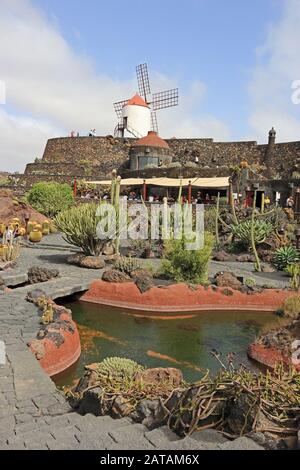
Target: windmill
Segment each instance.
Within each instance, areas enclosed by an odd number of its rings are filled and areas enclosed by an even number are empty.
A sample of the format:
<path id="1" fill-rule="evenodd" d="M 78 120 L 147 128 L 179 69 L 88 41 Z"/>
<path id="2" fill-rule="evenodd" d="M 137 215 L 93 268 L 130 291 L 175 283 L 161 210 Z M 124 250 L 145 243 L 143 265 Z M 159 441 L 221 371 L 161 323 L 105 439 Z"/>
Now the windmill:
<path id="1" fill-rule="evenodd" d="M 116 137 L 124 137 L 125 130 L 135 137 L 140 138 L 146 136 L 150 130 L 158 132 L 158 127 L 156 111 L 162 109 L 177 106 L 179 98 L 178 93 L 178 88 L 167 90 L 162 92 L 154 93 L 150 99 L 151 91 L 147 63 L 137 65 L 136 70 L 139 94 L 137 94 L 130 99 L 121 101 L 114 103 L 114 108 L 119 120 L 114 133 Z"/>

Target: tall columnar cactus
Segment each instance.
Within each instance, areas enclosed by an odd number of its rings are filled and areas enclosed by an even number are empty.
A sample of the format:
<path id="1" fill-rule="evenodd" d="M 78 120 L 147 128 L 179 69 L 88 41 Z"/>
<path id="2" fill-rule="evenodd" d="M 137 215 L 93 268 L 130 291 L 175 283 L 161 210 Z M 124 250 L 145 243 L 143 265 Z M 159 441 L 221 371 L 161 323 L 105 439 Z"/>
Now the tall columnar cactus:
<path id="1" fill-rule="evenodd" d="M 233 187 L 231 181 L 230 184 L 229 189 L 230 201 L 230 205 L 233 217 L 234 223 L 237 224 L 239 223 L 236 213 L 235 209 L 233 193 Z"/>
<path id="2" fill-rule="evenodd" d="M 119 176 L 112 181 L 112 185 L 113 187 L 113 182 L 114 180 L 114 198 L 111 203 L 112 203 L 115 209 L 117 222 L 117 230 L 115 242 L 115 248 L 116 254 L 119 254 L 120 240 L 120 195 L 121 177 Z"/>
<path id="3" fill-rule="evenodd" d="M 220 208 L 220 192 L 218 192 L 217 199 L 216 207 L 215 224 L 215 231 L 216 245 L 218 246 L 220 245 L 219 230 L 219 226 Z"/>
<path id="4" fill-rule="evenodd" d="M 254 193 L 253 202 L 253 206 L 251 220 L 251 246 L 253 253 L 255 257 L 255 269 L 257 272 L 261 272 L 261 265 L 259 257 L 256 249 L 255 236 L 255 212 L 256 206 L 257 192 L 255 189 Z"/>

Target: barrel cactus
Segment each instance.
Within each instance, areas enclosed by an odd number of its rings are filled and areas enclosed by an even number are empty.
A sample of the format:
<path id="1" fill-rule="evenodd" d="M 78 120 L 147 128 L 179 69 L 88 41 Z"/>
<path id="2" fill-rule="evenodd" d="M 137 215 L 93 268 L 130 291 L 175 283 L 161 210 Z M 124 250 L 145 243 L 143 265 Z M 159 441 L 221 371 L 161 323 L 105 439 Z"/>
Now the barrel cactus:
<path id="1" fill-rule="evenodd" d="M 256 245 L 264 242 L 268 236 L 272 233 L 274 229 L 272 224 L 270 222 L 255 220 L 254 223 L 254 231 L 255 243 Z M 235 237 L 247 245 L 250 245 L 251 241 L 251 220 L 247 220 L 238 224 L 232 225 L 232 232 Z"/>
<path id="2" fill-rule="evenodd" d="M 143 366 L 140 365 L 136 362 L 132 360 L 126 358 L 114 357 L 110 357 L 105 359 L 100 363 L 99 362 L 97 373 L 102 378 L 112 378 L 121 379 L 125 378 L 128 379 L 132 379 L 137 372 L 144 370 Z"/>

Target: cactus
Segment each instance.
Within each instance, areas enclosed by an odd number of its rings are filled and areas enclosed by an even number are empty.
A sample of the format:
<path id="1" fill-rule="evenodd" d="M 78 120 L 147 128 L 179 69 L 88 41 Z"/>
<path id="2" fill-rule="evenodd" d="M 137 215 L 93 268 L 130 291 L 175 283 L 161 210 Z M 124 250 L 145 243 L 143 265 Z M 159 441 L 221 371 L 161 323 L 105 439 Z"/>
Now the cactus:
<path id="1" fill-rule="evenodd" d="M 102 217 L 97 216 L 98 212 L 99 204 L 91 203 L 80 204 L 58 214 L 58 215 L 55 219 L 55 224 L 59 230 L 63 233 L 64 240 L 71 244 L 81 248 L 85 255 L 90 256 L 99 256 L 109 239 L 100 239 L 97 235 L 97 226 Z"/>
<path id="2" fill-rule="evenodd" d="M 280 248 L 275 251 L 274 259 L 274 263 L 278 270 L 284 270 L 290 265 L 295 263 L 300 260 L 299 259 L 297 249 L 292 246 L 285 246 Z"/>
<path id="3" fill-rule="evenodd" d="M 144 370 L 143 366 L 140 365 L 136 362 L 132 360 L 126 358 L 114 357 L 110 357 L 103 360 L 98 366 L 97 372 L 99 377 L 100 376 L 103 378 L 111 378 L 122 379 L 124 378 L 129 379 L 133 379 L 134 375 L 138 372 Z"/>
<path id="4" fill-rule="evenodd" d="M 291 279 L 290 286 L 291 288 L 296 290 L 299 289 L 300 285 L 300 265 L 297 263 L 292 263 L 294 264 L 290 264 L 285 268 L 285 272 L 286 272 L 290 275 Z"/>
<path id="5" fill-rule="evenodd" d="M 220 243 L 219 232 L 219 228 L 220 206 L 220 192 L 218 192 L 217 199 L 216 207 L 215 222 L 215 232 L 216 244 L 219 248 Z"/>
<path id="6" fill-rule="evenodd" d="M 47 304 L 47 305 L 42 314 L 41 320 L 41 324 L 46 325 L 53 322 L 53 314 L 54 316 L 53 308 L 52 304 Z"/>
<path id="7" fill-rule="evenodd" d="M 256 233 L 255 228 L 256 230 L 255 223 L 255 211 L 256 207 L 257 191 L 254 191 L 253 205 L 251 221 L 251 231 L 250 229 L 251 237 L 251 247 L 255 257 L 255 269 L 257 272 L 261 272 L 261 266 L 259 257 L 256 248 Z"/>
<path id="8" fill-rule="evenodd" d="M 259 244 L 264 242 L 268 236 L 272 233 L 274 229 L 272 224 L 269 222 L 257 220 L 252 221 L 252 217 L 250 220 L 247 220 L 236 225 L 232 225 L 232 232 L 234 236 L 249 246 L 251 243 L 251 229 L 253 224 L 254 234 L 254 238 L 255 244 Z M 255 218 L 255 209 L 253 209 L 253 214 Z"/>

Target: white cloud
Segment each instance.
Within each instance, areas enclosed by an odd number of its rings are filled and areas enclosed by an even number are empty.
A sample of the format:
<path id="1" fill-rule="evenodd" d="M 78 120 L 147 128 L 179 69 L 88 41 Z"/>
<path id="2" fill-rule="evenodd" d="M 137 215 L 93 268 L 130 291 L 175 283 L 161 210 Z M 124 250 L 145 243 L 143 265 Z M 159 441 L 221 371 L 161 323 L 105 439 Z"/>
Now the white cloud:
<path id="1" fill-rule="evenodd" d="M 300 79 L 300 0 L 285 0 L 282 4 L 282 16 L 278 23 L 270 25 L 265 44 L 257 50 L 257 64 L 253 72 L 249 86 L 251 101 L 251 110 L 249 121 L 251 136 L 255 139 L 266 140 L 267 131 L 273 126 L 277 129 L 278 141 L 300 140 L 300 106 L 292 103 L 292 85 L 294 81 Z"/>
<path id="2" fill-rule="evenodd" d="M 0 106 L 0 169 L 22 170 L 26 162 L 31 162 L 37 156 L 41 156 L 47 139 L 54 136 L 66 135 L 72 130 L 86 132 L 91 128 L 96 128 L 98 134 L 106 135 L 112 133 L 116 123 L 116 117 L 111 103 L 130 97 L 136 88 L 136 79 L 121 82 L 104 75 L 97 74 L 90 58 L 76 55 L 55 25 L 48 20 L 41 11 L 33 7 L 30 0 L 0 0 L 0 52 L 1 74 L 0 79 L 5 81 L 7 90 L 7 107 Z M 199 116 L 199 104 L 205 93 L 205 85 L 200 82 L 195 82 L 188 91 L 180 107 L 175 110 L 163 111 L 158 115 L 162 136 L 190 136 L 226 138 L 229 133 L 227 128 L 222 122 L 211 116 L 189 117 L 193 112 Z M 171 83 L 176 87 L 176 81 L 158 74 L 154 74 L 153 89 L 159 91 Z M 12 114 L 11 109 L 18 111 Z"/>

